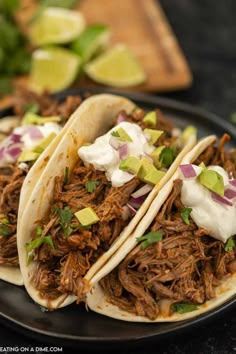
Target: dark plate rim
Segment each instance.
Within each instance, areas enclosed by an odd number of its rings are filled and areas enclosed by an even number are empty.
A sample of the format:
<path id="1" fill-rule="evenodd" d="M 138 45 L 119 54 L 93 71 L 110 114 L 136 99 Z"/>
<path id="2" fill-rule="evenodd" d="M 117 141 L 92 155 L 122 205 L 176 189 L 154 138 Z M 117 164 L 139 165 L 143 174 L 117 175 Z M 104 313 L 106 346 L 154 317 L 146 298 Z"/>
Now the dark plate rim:
<path id="1" fill-rule="evenodd" d="M 168 328 L 162 333 L 156 334 L 154 333 L 135 336 L 128 338 L 98 337 L 81 336 L 58 333 L 39 329 L 25 324 L 11 316 L 6 315 L 2 312 L 0 312 L 0 322 L 5 325 L 11 328 L 35 339 L 44 339 L 50 341 L 52 338 L 65 341 L 69 344 L 73 345 L 74 344 L 106 344 L 110 343 L 115 344 L 119 342 L 128 343 L 128 342 L 135 343 L 148 340 L 159 337 L 163 337 L 171 333 L 178 333 L 183 330 L 199 324 L 206 321 L 214 316 L 221 314 L 223 310 L 226 310 L 236 304 L 236 296 L 232 296 L 228 301 L 216 308 L 206 313 L 191 319 L 178 322 L 178 328 Z M 198 116 L 227 132 L 230 133 L 234 140 L 236 137 L 236 127 L 222 118 L 202 108 L 187 103 L 181 102 L 171 99 L 165 97 L 155 96 L 151 94 L 126 92 L 110 89 L 80 89 L 76 88 L 63 91 L 52 96 L 61 99 L 68 95 L 83 94 L 89 92 L 92 94 L 107 93 L 119 94 L 131 99 L 141 105 L 145 105 L 160 106 L 164 108 L 173 110 L 181 114 L 181 112 Z M 0 117 L 9 114 L 11 111 L 11 107 L 8 107 L 0 111 Z M 151 326 L 154 324 L 147 324 Z"/>

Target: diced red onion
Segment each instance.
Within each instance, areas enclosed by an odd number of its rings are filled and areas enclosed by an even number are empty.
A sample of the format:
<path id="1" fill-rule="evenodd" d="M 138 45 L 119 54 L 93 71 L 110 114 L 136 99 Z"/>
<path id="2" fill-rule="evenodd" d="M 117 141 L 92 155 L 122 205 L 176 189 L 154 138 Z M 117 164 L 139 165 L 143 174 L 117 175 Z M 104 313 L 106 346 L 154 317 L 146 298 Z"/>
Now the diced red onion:
<path id="1" fill-rule="evenodd" d="M 136 198 L 137 198 L 141 197 L 145 195 L 151 191 L 153 187 L 151 185 L 147 184 L 144 185 L 144 186 L 139 189 L 135 192 L 131 194 L 131 197 Z"/>
<path id="2" fill-rule="evenodd" d="M 120 113 L 119 112 L 117 119 L 117 124 L 121 123 L 122 122 L 127 121 L 126 116 L 124 114 Z"/>
<path id="3" fill-rule="evenodd" d="M 236 190 L 228 188 L 226 188 L 224 192 L 224 197 L 229 198 L 227 199 L 232 199 L 236 197 Z"/>
<path id="4" fill-rule="evenodd" d="M 37 139 L 41 139 L 43 138 L 43 134 L 41 133 L 40 129 L 35 126 L 31 126 L 33 127 L 29 127 L 28 130 L 29 135 L 32 140 Z"/>
<path id="5" fill-rule="evenodd" d="M 225 205 L 232 206 L 233 204 L 232 202 L 225 198 L 220 196 L 220 195 L 217 194 L 213 192 L 211 194 L 213 200 L 215 200 L 215 201 Z"/>
<path id="6" fill-rule="evenodd" d="M 180 165 L 180 167 L 181 171 L 185 178 L 187 178 L 196 177 L 196 173 L 195 170 L 191 164 L 182 164 L 184 165 Z"/>
<path id="7" fill-rule="evenodd" d="M 232 179 L 234 180 L 229 180 L 229 182 L 232 186 L 236 187 L 236 179 Z"/>
<path id="8" fill-rule="evenodd" d="M 142 196 L 141 196 L 137 198 L 135 198 L 131 197 L 129 201 L 129 204 L 135 208 L 139 208 L 142 204 L 146 198 L 146 196 L 144 195 Z"/>
<path id="9" fill-rule="evenodd" d="M 137 212 L 133 206 L 132 206 L 128 203 L 127 202 L 127 206 L 130 211 L 134 216 Z"/>
<path id="10" fill-rule="evenodd" d="M 15 159 L 19 156 L 22 151 L 23 150 L 19 147 L 17 146 L 14 146 L 10 147 L 6 150 L 7 154 L 11 156 L 11 157 Z"/>
<path id="11" fill-rule="evenodd" d="M 12 134 L 10 137 L 11 141 L 14 143 L 19 143 L 21 140 L 21 135 L 17 134 Z"/>
<path id="12" fill-rule="evenodd" d="M 113 136 L 111 136 L 109 140 L 109 144 L 116 150 L 118 150 L 119 147 L 121 142 L 115 137 Z"/>
<path id="13" fill-rule="evenodd" d="M 128 145 L 126 144 L 122 144 L 124 145 L 119 146 L 118 150 L 120 159 L 125 159 L 123 158 L 127 157 L 128 153 Z"/>

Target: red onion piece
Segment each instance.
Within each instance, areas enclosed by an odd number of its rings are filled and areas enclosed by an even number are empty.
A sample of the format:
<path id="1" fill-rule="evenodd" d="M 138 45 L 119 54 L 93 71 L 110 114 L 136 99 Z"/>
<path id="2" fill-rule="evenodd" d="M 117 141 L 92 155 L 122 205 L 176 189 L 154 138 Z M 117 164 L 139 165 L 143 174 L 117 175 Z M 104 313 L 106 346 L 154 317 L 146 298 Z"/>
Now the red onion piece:
<path id="1" fill-rule="evenodd" d="M 135 198 L 131 197 L 129 201 L 129 204 L 135 208 L 139 208 L 142 204 L 146 198 L 146 195 L 142 195 L 144 196 L 141 196 L 137 198 Z"/>
<path id="2" fill-rule="evenodd" d="M 222 197 L 219 195 L 213 192 L 211 194 L 212 199 L 215 200 L 215 201 L 225 205 L 232 206 L 233 204 L 232 202 L 223 197 Z"/>
<path id="3" fill-rule="evenodd" d="M 134 215 L 138 212 L 133 208 L 135 207 L 132 206 L 128 203 L 127 202 L 127 206 L 130 212 Z"/>
<path id="4" fill-rule="evenodd" d="M 131 197 L 136 198 L 137 198 L 141 197 L 145 195 L 151 191 L 153 187 L 151 185 L 147 184 L 144 185 L 144 186 L 139 189 L 135 192 L 131 194 Z"/>
<path id="5" fill-rule="evenodd" d="M 109 144 L 116 150 L 118 150 L 119 147 L 121 142 L 115 137 L 113 136 L 111 136 L 109 140 Z"/>
<path id="6" fill-rule="evenodd" d="M 21 140 L 21 135 L 17 134 L 12 134 L 10 137 L 11 141 L 14 143 L 19 143 Z"/>
<path id="7" fill-rule="evenodd" d="M 6 152 L 7 152 L 7 154 L 11 156 L 11 157 L 15 159 L 19 156 L 22 151 L 23 150 L 19 147 L 17 146 L 13 146 L 9 148 L 8 148 Z"/>
<path id="8" fill-rule="evenodd" d="M 236 190 L 228 188 L 226 188 L 224 192 L 224 197 L 229 198 L 227 199 L 232 199 L 236 197 Z"/>
<path id="9" fill-rule="evenodd" d="M 126 116 L 126 115 L 121 112 L 118 114 L 117 120 L 117 124 L 119 124 L 119 123 L 127 121 Z"/>
<path id="10" fill-rule="evenodd" d="M 184 165 L 180 165 L 180 167 L 181 171 L 185 178 L 187 178 L 196 177 L 196 173 L 195 170 L 191 164 L 182 164 Z"/>
<path id="11" fill-rule="evenodd" d="M 232 186 L 236 187 L 236 179 L 232 179 L 234 180 L 230 180 L 229 182 Z"/>
<path id="12" fill-rule="evenodd" d="M 123 158 L 127 157 L 128 153 L 128 145 L 126 144 L 122 144 L 124 145 L 119 146 L 118 150 L 119 154 L 119 158 L 121 159 L 125 159 Z"/>
<path id="13" fill-rule="evenodd" d="M 29 135 L 32 140 L 38 139 L 42 139 L 43 138 L 43 134 L 41 133 L 40 129 L 34 126 L 30 127 L 29 126 L 28 131 Z"/>

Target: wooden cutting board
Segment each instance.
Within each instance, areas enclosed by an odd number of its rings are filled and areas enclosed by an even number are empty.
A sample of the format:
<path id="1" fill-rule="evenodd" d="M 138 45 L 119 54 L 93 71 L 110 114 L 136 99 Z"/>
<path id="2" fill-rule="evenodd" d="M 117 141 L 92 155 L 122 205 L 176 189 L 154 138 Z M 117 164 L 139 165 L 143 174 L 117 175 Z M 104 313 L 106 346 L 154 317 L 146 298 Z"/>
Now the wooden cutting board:
<path id="1" fill-rule="evenodd" d="M 111 41 L 113 44 L 118 43 L 124 43 L 132 49 L 147 74 L 147 81 L 143 84 L 129 90 L 152 92 L 161 92 L 181 89 L 190 86 L 192 80 L 192 76 L 187 62 L 175 36 L 159 3 L 157 0 L 80 0 L 78 8 L 84 15 L 88 24 L 97 23 L 107 24 L 111 30 Z M 38 2 L 34 0 L 22 0 L 22 9 L 18 15 L 18 21 L 23 29 L 27 29 L 27 22 L 34 12 Z M 102 87 L 86 79 L 84 79 L 75 84 L 81 87 Z M 0 108 L 11 103 L 11 97 L 6 97 L 0 101 Z M 16 82 L 20 85 L 27 86 L 27 79 L 21 78 Z"/>

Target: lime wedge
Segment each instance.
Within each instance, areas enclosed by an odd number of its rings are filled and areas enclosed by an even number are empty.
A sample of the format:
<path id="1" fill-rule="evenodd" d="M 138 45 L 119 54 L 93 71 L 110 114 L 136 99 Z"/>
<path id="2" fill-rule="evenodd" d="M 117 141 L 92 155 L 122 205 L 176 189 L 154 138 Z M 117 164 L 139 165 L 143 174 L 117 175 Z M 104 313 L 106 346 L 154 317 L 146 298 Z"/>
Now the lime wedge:
<path id="1" fill-rule="evenodd" d="M 131 50 L 124 45 L 120 44 L 113 47 L 92 61 L 85 65 L 84 69 L 86 73 L 90 78 L 99 83 L 119 87 L 125 87 L 134 86 L 140 84 L 144 82 L 146 78 L 145 72 L 144 71 L 138 62 Z"/>
<path id="2" fill-rule="evenodd" d="M 86 62 L 93 56 L 97 53 L 104 49 L 108 44 L 110 37 L 110 32 L 107 26 L 100 24 L 95 24 L 87 27 L 73 43 L 72 42 L 71 48 L 74 52 L 81 56 L 82 60 Z"/>
<path id="3" fill-rule="evenodd" d="M 33 52 L 32 59 L 32 69 L 30 75 L 30 86 L 33 90 L 37 92 L 42 92 L 45 88 L 52 92 L 60 91 L 68 87 L 75 79 L 78 73 L 79 68 L 81 63 L 81 58 L 69 50 L 62 48 L 53 47 L 51 48 L 39 49 Z"/>
<path id="4" fill-rule="evenodd" d="M 48 7 L 41 12 L 35 19 L 30 26 L 29 31 L 29 36 L 32 43 L 37 46 L 45 45 L 50 44 L 59 44 L 71 42 L 73 40 L 84 30 L 85 26 L 85 20 L 82 14 L 77 11 L 54 7 Z"/>

